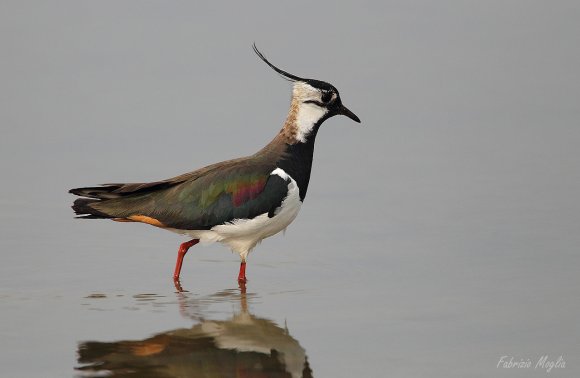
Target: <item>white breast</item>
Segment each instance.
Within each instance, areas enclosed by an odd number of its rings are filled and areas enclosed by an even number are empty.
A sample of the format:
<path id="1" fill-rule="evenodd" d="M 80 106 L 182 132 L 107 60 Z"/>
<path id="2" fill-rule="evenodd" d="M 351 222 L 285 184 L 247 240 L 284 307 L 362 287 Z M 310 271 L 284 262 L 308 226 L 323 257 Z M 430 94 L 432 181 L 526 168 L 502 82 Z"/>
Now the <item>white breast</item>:
<path id="1" fill-rule="evenodd" d="M 277 175 L 286 180 L 290 180 L 288 187 L 288 194 L 276 211 L 274 216 L 270 218 L 267 213 L 262 214 L 252 219 L 238 219 L 223 225 L 216 226 L 209 230 L 193 230 L 185 232 L 193 238 L 198 238 L 202 242 L 214 242 L 218 241 L 227 245 L 235 252 L 239 253 L 244 260 L 248 254 L 260 241 L 285 229 L 296 217 L 300 209 L 302 202 L 300 201 L 299 190 L 296 181 L 280 168 L 278 168 L 271 172 L 271 175 Z"/>

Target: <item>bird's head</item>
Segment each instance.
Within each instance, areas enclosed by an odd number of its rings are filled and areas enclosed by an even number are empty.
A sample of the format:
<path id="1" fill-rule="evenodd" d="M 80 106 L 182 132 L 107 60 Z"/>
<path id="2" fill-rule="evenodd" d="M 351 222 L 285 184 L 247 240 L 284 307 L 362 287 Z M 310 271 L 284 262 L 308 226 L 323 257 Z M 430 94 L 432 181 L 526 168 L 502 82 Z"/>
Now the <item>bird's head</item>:
<path id="1" fill-rule="evenodd" d="M 298 126 L 303 132 L 305 137 L 311 129 L 320 124 L 325 120 L 336 115 L 343 115 L 348 117 L 357 123 L 361 122 L 359 118 L 342 103 L 338 90 L 332 85 L 326 82 L 318 80 L 302 78 L 284 71 L 270 63 L 254 44 L 253 47 L 255 52 L 266 64 L 283 77 L 293 83 L 293 103 L 297 103 L 297 120 Z M 297 139 L 301 139 L 299 134 Z"/>

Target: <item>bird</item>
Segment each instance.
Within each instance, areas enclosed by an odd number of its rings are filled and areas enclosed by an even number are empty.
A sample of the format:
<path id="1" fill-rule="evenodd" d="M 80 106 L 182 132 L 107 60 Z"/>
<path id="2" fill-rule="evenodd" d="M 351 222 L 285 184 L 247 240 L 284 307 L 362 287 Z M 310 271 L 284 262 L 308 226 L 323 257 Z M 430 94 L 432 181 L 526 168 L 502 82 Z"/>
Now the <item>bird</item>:
<path id="1" fill-rule="evenodd" d="M 75 200 L 72 207 L 78 219 L 108 219 L 119 222 L 140 222 L 187 236 L 189 240 L 179 246 L 173 277 L 177 288 L 184 258 L 190 248 L 200 242 L 204 244 L 218 242 L 224 244 L 241 257 L 237 283 L 246 284 L 246 264 L 248 255 L 259 242 L 286 229 L 296 217 L 306 196 L 312 168 L 315 139 L 322 123 L 333 116 L 343 115 L 358 123 L 360 119 L 343 104 L 339 93 L 335 86 L 323 81 L 296 76 L 276 67 L 258 49 L 254 42 L 253 49 L 259 58 L 278 74 L 293 84 L 289 111 L 282 128 L 268 144 L 253 155 L 216 163 L 194 171 L 161 181 L 142 183 L 114 183 L 72 189 L 68 192 L 81 197 Z"/>

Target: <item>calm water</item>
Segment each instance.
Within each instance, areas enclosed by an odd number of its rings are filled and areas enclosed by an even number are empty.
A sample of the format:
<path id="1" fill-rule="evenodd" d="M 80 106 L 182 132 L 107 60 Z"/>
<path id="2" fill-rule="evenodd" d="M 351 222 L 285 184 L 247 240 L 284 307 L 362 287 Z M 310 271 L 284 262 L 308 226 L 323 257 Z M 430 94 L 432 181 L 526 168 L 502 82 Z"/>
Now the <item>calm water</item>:
<path id="1" fill-rule="evenodd" d="M 580 7 L 573 1 L 408 2 L 392 1 L 339 4 L 298 3 L 300 28 L 286 5 L 230 4 L 227 12 L 218 4 L 136 2 L 28 2 L 5 0 L 0 7 L 0 83 L 0 376 L 8 378 L 89 376 L 238 377 L 580 377 L 580 121 L 580 41 Z M 290 88 L 252 54 L 253 40 L 273 63 L 295 74 L 331 81 L 340 91 L 343 102 L 363 120 L 360 126 L 343 117 L 328 120 L 319 133 L 311 182 L 302 211 L 286 233 L 266 240 L 249 256 L 246 293 L 236 286 L 239 259 L 222 246 L 194 246 L 186 257 L 182 273 L 183 292 L 177 292 L 171 278 L 180 237 L 146 225 L 73 220 L 69 188 L 106 182 L 148 181 L 166 178 L 221 160 L 256 152 L 276 134 L 286 115 Z M 534 368 L 544 354 L 553 362 L 562 355 L 566 368 Z M 526 368 L 497 368 L 502 357 L 532 364 Z"/>
<path id="2" fill-rule="evenodd" d="M 0 303 L 2 318 L 2 377 L 87 376 L 196 376 L 205 377 L 270 376 L 274 377 L 431 376 L 443 377 L 544 376 L 547 372 L 531 369 L 496 369 L 502 355 L 535 360 L 546 353 L 551 357 L 565 356 L 566 368 L 549 373 L 570 377 L 578 373 L 578 257 L 571 219 L 562 222 L 537 208 L 530 209 L 537 218 L 523 222 L 531 214 L 481 207 L 474 218 L 386 222 L 394 230 L 379 232 L 376 224 L 359 220 L 357 231 L 347 232 L 350 226 L 337 222 L 320 227 L 321 207 L 332 208 L 331 199 L 312 197 L 297 222 L 285 235 L 264 241 L 249 259 L 247 291 L 243 292 L 235 283 L 239 259 L 220 247 L 194 248 L 186 258 L 182 282 L 184 292 L 177 292 L 170 279 L 179 238 L 147 226 L 73 220 L 65 204 L 45 208 L 54 215 L 49 223 L 22 204 L 4 204 Z M 522 217 L 521 221 L 505 224 L 488 218 L 497 212 L 503 217 Z M 35 225 L 33 234 L 26 224 Z M 459 208 L 446 209 L 454 214 Z"/>

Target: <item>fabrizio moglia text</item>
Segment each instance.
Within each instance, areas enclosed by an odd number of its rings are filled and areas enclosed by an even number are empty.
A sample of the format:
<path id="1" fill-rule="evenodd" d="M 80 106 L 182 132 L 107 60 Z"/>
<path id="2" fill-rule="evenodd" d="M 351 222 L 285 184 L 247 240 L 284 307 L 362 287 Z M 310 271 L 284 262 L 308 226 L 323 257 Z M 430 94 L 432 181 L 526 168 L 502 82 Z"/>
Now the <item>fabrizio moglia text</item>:
<path id="1" fill-rule="evenodd" d="M 566 364 L 566 363 L 562 355 L 561 355 L 555 359 L 548 356 L 550 355 L 544 355 L 540 357 L 534 361 L 529 358 L 523 358 L 517 359 L 512 356 L 504 355 L 500 357 L 500 358 L 497 364 L 496 368 L 515 369 L 540 369 L 545 370 L 548 374 L 553 369 L 564 369 Z"/>

